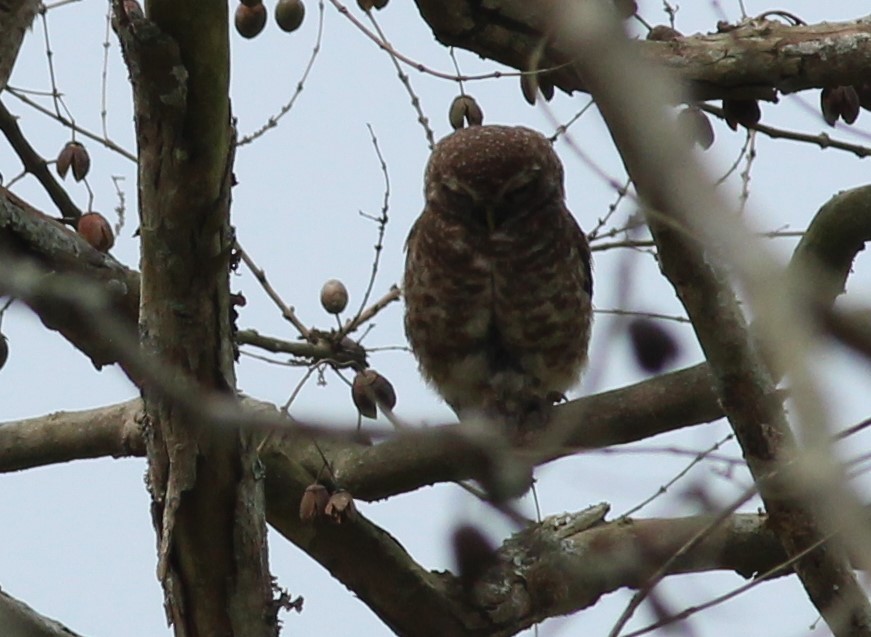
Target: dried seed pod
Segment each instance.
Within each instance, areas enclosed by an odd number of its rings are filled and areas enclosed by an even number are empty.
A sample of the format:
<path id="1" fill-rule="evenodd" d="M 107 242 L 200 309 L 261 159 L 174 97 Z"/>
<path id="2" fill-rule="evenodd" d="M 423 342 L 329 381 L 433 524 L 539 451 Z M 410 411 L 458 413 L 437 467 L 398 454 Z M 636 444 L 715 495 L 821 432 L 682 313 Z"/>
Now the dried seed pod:
<path id="1" fill-rule="evenodd" d="M 531 105 L 535 105 L 537 96 L 538 86 L 537 74 L 533 73 L 524 73 L 520 75 L 520 80 L 521 90 L 525 100 Z"/>
<path id="2" fill-rule="evenodd" d="M 377 417 L 377 405 L 374 398 L 374 393 L 371 389 L 371 385 L 374 379 L 374 372 L 371 370 L 365 370 L 356 374 L 352 383 L 352 400 L 361 415 L 367 418 L 373 419 Z"/>
<path id="3" fill-rule="evenodd" d="M 732 130 L 736 130 L 739 124 L 747 127 L 752 126 L 758 123 L 761 117 L 761 112 L 757 101 L 750 99 L 724 99 L 722 103 L 723 105 L 724 116 L 728 125 Z"/>
<path id="4" fill-rule="evenodd" d="M 656 25 L 647 34 L 646 39 L 652 41 L 676 41 L 684 37 L 682 33 L 671 27 L 666 25 Z"/>
<path id="5" fill-rule="evenodd" d="M 77 232 L 93 247 L 97 250 L 104 253 L 108 252 L 114 246 L 114 236 L 110 224 L 100 213 L 94 212 L 89 212 L 82 215 L 79 219 L 76 225 Z"/>
<path id="6" fill-rule="evenodd" d="M 303 21 L 305 13 L 305 7 L 301 0 L 279 0 L 275 8 L 275 19 L 279 27 L 286 32 L 292 32 L 298 29 L 301 25 Z"/>
<path id="7" fill-rule="evenodd" d="M 57 158 L 56 168 L 58 173 L 61 178 L 65 177 L 70 168 L 72 168 L 73 177 L 77 182 L 83 180 L 89 171 L 90 165 L 90 160 L 88 152 L 81 143 L 74 141 L 69 141 L 63 148 Z"/>
<path id="8" fill-rule="evenodd" d="M 487 570 L 498 563 L 498 559 L 494 547 L 488 539 L 478 528 L 470 525 L 461 525 L 452 533 L 452 544 L 456 566 L 461 584 L 465 592 L 469 593 Z"/>
<path id="9" fill-rule="evenodd" d="M 464 127 L 467 123 L 469 127 L 483 124 L 483 113 L 479 105 L 473 97 L 466 95 L 459 95 L 453 100 L 449 109 L 449 121 L 454 131 Z"/>
<path id="10" fill-rule="evenodd" d="M 827 87 L 822 90 L 820 95 L 821 111 L 824 119 L 829 126 L 834 126 L 841 113 L 841 93 L 838 87 Z"/>
<path id="11" fill-rule="evenodd" d="M 395 407 L 396 401 L 395 390 L 390 382 L 375 370 L 367 369 L 356 374 L 352 384 L 352 399 L 360 414 L 365 417 L 373 419 L 377 417 L 377 407 L 391 410 Z"/>
<path id="12" fill-rule="evenodd" d="M 323 308 L 329 313 L 337 315 L 343 311 L 347 306 L 349 298 L 348 291 L 342 282 L 336 279 L 329 279 L 323 286 L 320 293 L 320 300 Z"/>
<path id="13" fill-rule="evenodd" d="M 263 29 L 267 20 L 267 11 L 262 2 L 258 2 L 249 6 L 245 4 L 240 4 L 236 9 L 234 21 L 237 32 L 243 37 L 249 39 L 253 38 L 259 34 Z"/>
<path id="14" fill-rule="evenodd" d="M 546 101 L 550 102 L 554 96 L 555 90 L 554 85 L 549 81 L 543 77 L 539 77 L 539 88 Z"/>
<path id="15" fill-rule="evenodd" d="M 340 524 L 345 521 L 351 521 L 355 519 L 356 515 L 356 508 L 353 498 L 349 492 L 343 490 L 339 490 L 330 497 L 324 509 L 324 513 L 333 523 Z"/>
<path id="16" fill-rule="evenodd" d="M 858 117 L 860 109 L 860 102 L 858 94 L 856 90 L 853 86 L 843 86 L 838 88 L 842 91 L 841 112 L 841 117 L 845 123 L 850 125 L 854 123 Z"/>
<path id="17" fill-rule="evenodd" d="M 678 126 L 687 132 L 693 141 L 705 150 L 711 147 L 714 141 L 714 130 L 706 114 L 697 107 L 693 106 L 690 106 L 680 111 L 677 116 L 677 122 Z"/>
<path id="18" fill-rule="evenodd" d="M 390 382 L 383 376 L 376 372 L 376 377 L 372 385 L 376 401 L 379 407 L 393 411 L 397 401 L 395 390 Z"/>
<path id="19" fill-rule="evenodd" d="M 360 9 L 366 12 L 370 11 L 373 7 L 380 10 L 386 6 L 389 0 L 357 0 L 357 3 Z"/>
<path id="20" fill-rule="evenodd" d="M 8 359 L 9 350 L 8 346 L 8 342 L 6 336 L 0 333 L 0 369 L 2 369 Z"/>
<path id="21" fill-rule="evenodd" d="M 314 483 L 307 486 L 300 501 L 299 515 L 301 520 L 305 522 L 309 522 L 324 515 L 326 507 L 330 497 L 327 489 L 322 484 Z"/>
<path id="22" fill-rule="evenodd" d="M 635 0 L 613 0 L 617 12 L 621 19 L 628 19 L 637 13 L 638 8 Z"/>
<path id="23" fill-rule="evenodd" d="M 644 318 L 639 318 L 631 321 L 628 326 L 628 332 L 631 340 L 636 361 L 641 368 L 648 372 L 654 373 L 660 371 L 677 357 L 679 350 L 678 344 L 671 335 L 663 327 L 652 320 Z"/>

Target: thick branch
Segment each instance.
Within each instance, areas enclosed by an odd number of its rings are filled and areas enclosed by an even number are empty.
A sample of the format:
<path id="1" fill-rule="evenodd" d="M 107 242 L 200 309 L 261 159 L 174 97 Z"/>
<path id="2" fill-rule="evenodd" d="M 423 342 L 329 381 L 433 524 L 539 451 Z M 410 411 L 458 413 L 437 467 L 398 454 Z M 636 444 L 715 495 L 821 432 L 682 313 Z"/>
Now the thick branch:
<path id="1" fill-rule="evenodd" d="M 690 89 L 690 95 L 699 100 L 730 97 L 775 98 L 776 92 L 788 93 L 813 88 L 853 84 L 862 78 L 871 64 L 871 20 L 796 26 L 771 21 L 749 22 L 729 32 L 688 36 L 673 42 L 638 41 L 633 43 L 636 53 L 667 68 Z M 526 0 L 492 0 L 488 2 L 469 0 L 415 0 L 418 8 L 438 40 L 448 46 L 460 47 L 519 70 L 554 69 L 540 76 L 540 82 L 554 85 L 568 92 L 590 90 L 573 64 L 577 53 L 570 41 L 554 36 L 550 18 L 554 2 L 531 3 Z M 592 52 L 593 60 L 599 52 Z"/>
<path id="2" fill-rule="evenodd" d="M 864 186 L 836 194 L 818 211 L 795 250 L 791 267 L 798 270 L 797 275 L 811 278 L 810 284 L 813 288 L 817 301 L 824 306 L 830 306 L 838 295 L 844 291 L 847 278 L 858 253 L 864 249 L 866 242 L 871 241 L 871 186 Z"/>
<path id="3" fill-rule="evenodd" d="M 193 381 L 207 393 L 234 396 L 235 386 L 229 283 L 229 259 L 233 241 L 229 220 L 230 187 L 234 145 L 228 96 L 229 82 L 228 4 L 221 0 L 194 2 L 151 0 L 146 3 L 148 18 L 127 11 L 129 3 L 113 0 L 118 33 L 133 88 L 138 154 L 139 209 L 142 252 L 140 334 L 143 350 L 166 364 L 166 377 L 181 384 Z M 154 384 L 142 382 L 153 523 L 159 538 L 158 573 L 164 587 L 166 607 L 177 636 L 217 635 L 261 637 L 278 634 L 266 556 L 265 508 L 251 430 L 217 427 L 194 411 L 184 410 Z"/>
<path id="4" fill-rule="evenodd" d="M 454 635 L 511 635 L 547 617 L 574 612 L 594 604 L 603 594 L 625 587 L 637 586 L 711 521 L 708 517 L 600 523 L 608 507 L 551 517 L 511 538 L 499 549 L 494 565 L 470 590 L 462 587 L 456 577 L 448 573 L 427 573 L 418 566 L 393 537 L 361 516 L 337 526 L 326 523 L 306 524 L 299 521 L 298 502 L 312 476 L 291 463 L 267 461 L 267 492 L 270 524 L 331 571 L 332 575 L 349 587 L 399 635 L 450 637 Z M 773 534 L 767 529 L 765 515 L 735 515 L 669 569 L 668 574 L 730 569 L 746 577 L 779 564 L 786 557 Z"/>
<path id="5" fill-rule="evenodd" d="M 81 211 L 75 204 L 64 189 L 51 173 L 45 160 L 30 144 L 19 127 L 16 116 L 9 112 L 5 105 L 0 101 L 0 129 L 24 166 L 25 170 L 37 179 L 60 211 L 64 219 L 70 221 L 76 220 L 82 215 Z"/>
<path id="6" fill-rule="evenodd" d="M 703 212 L 724 216 L 730 214 L 708 194 L 713 191 L 694 163 L 687 144 L 675 143 L 683 140 L 665 115 L 665 101 L 650 87 L 663 84 L 663 77 L 656 77 L 621 40 L 616 27 L 585 6 L 572 15 L 579 68 L 599 106 L 634 184 L 652 211 L 647 220 L 657 246 L 661 266 L 685 306 L 716 379 L 718 394 L 758 484 L 773 526 L 789 555 L 797 555 L 826 535 L 819 520 L 812 514 L 795 485 L 765 480 L 776 465 L 794 457 L 794 441 L 765 362 L 751 340 L 745 321 L 725 274 L 713 264 L 707 251 L 719 246 L 705 226 Z M 798 560 L 796 569 L 811 599 L 836 635 L 871 635 L 871 606 L 857 582 L 842 547 L 830 542 Z M 596 20 L 595 29 L 587 20 Z M 702 236 L 710 243 L 700 244 Z"/>
<path id="7" fill-rule="evenodd" d="M 275 406 L 246 398 L 243 406 L 271 416 L 275 425 L 285 428 L 285 436 L 274 439 L 278 452 L 314 475 L 321 473 L 323 452 L 331 464 L 339 485 L 364 500 L 381 499 L 436 483 L 479 477 L 487 470 L 490 458 L 480 443 L 460 425 L 407 430 L 379 444 L 371 445 L 327 431 L 320 437 L 312 427 L 300 432 L 278 417 Z M 538 464 L 575 453 L 582 448 L 597 448 L 644 439 L 663 432 L 715 420 L 722 415 L 714 399 L 707 367 L 703 365 L 660 376 L 625 388 L 578 399 L 560 407 L 550 427 L 561 432 L 572 431 L 564 447 L 547 449 L 547 453 L 515 451 L 528 462 Z M 118 405 L 0 424 L 0 473 L 70 460 L 110 456 L 141 455 L 145 452 L 138 425 L 141 401 L 132 401 Z M 209 404 L 205 396 L 198 402 Z"/>
<path id="8" fill-rule="evenodd" d="M 508 540 L 499 551 L 494 567 L 480 579 L 471 597 L 464 594 L 454 575 L 424 572 L 389 534 L 361 517 L 339 526 L 319 522 L 312 526 L 300 523 L 298 511 L 302 492 L 320 471 L 301 467 L 287 454 L 291 446 L 270 450 L 262 457 L 266 467 L 270 522 L 287 537 L 313 556 L 364 600 L 399 634 L 464 635 L 475 629 L 482 634 L 508 635 L 549 616 L 576 611 L 594 604 L 601 595 L 623 587 L 637 587 L 692 537 L 708 526 L 711 518 L 703 516 L 670 520 L 633 520 L 599 524 L 608 507 L 550 518 Z M 136 417 L 142 404 L 136 400 L 111 407 L 0 425 L 0 467 L 9 470 L 16 457 L 57 461 L 77 450 L 85 456 L 143 454 Z M 745 577 L 771 569 L 786 557 L 768 526 L 765 515 L 737 515 L 705 536 L 705 540 L 670 567 L 668 573 L 733 570 Z M 421 625 L 432 626 L 432 632 L 420 633 Z M 255 409 L 271 409 L 263 403 Z"/>
<path id="9" fill-rule="evenodd" d="M 79 637 L 79 634 L 74 632 L 57 622 L 40 614 L 22 602 L 12 597 L 0 589 L 0 624 L 3 630 L 3 637 Z"/>
<path id="10" fill-rule="evenodd" d="M 125 322 L 131 334 L 135 334 L 139 311 L 140 278 L 138 273 L 123 266 L 112 257 L 96 250 L 77 234 L 66 228 L 58 221 L 33 208 L 6 189 L 0 187 L 0 250 L 16 256 L 34 260 L 49 270 L 64 274 L 73 273 L 84 276 L 105 287 L 111 298 L 114 315 Z M 110 344 L 76 313 L 70 313 L 68 307 L 49 298 L 34 298 L 31 305 L 46 327 L 58 331 L 77 348 L 87 355 L 98 369 L 117 360 Z"/>
<path id="11" fill-rule="evenodd" d="M 491 445 L 482 444 L 463 424 L 404 431 L 378 445 L 368 446 L 347 440 L 333 439 L 320 441 L 321 449 L 331 463 L 339 485 L 365 500 L 381 499 L 436 483 L 484 477 L 491 470 L 495 454 L 508 454 L 494 460 L 511 463 L 514 457 L 532 466 L 575 453 L 582 449 L 592 449 L 641 440 L 663 432 L 713 421 L 721 417 L 722 413 L 715 399 L 707 366 L 701 365 L 661 376 L 620 389 L 578 399 L 560 406 L 548 427 L 521 449 L 495 451 Z M 292 434 L 280 443 L 284 453 L 307 468 L 310 473 L 317 476 L 323 464 L 320 454 L 305 436 Z M 555 432 L 564 443 L 558 447 L 547 445 Z"/>
<path id="12" fill-rule="evenodd" d="M 0 473 L 83 459 L 105 457 L 145 456 L 145 446 L 142 438 L 139 420 L 142 413 L 142 402 L 138 398 L 127 402 L 100 408 L 75 412 L 60 412 L 41 417 L 0 424 Z"/>

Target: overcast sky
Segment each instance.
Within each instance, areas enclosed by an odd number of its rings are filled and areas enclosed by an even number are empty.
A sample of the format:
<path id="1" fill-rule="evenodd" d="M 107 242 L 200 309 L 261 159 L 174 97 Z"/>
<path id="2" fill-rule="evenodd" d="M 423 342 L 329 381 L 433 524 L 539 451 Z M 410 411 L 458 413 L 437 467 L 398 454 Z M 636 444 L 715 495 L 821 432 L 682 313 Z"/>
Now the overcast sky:
<path id="1" fill-rule="evenodd" d="M 358 307 L 370 274 L 377 227 L 359 213 L 379 214 L 385 185 L 366 124 L 374 129 L 390 175 L 390 216 L 374 298 L 400 280 L 405 236 L 422 207 L 422 173 L 428 154 L 426 137 L 390 59 L 330 4 L 325 7 L 323 43 L 301 95 L 277 128 L 238 150 L 232 216 L 240 241 L 305 324 L 329 329 L 335 322 L 318 305 L 319 288 L 329 277 L 342 279 L 351 292 L 351 309 Z M 0 588 L 85 635 L 142 637 L 166 635 L 142 460 L 99 460 L 0 475 Z M 16 303 L 1 323 L 10 345 L 10 360 L 0 372 L 0 422 L 65 410 L 95 407 L 135 397 L 136 390 L 115 367 L 96 373 L 87 359 Z M 868 165 L 849 154 L 758 136 L 747 216 L 758 230 L 803 229 L 821 204 L 838 191 L 868 183 Z M 539 500 L 545 515 L 608 501 L 615 516 L 651 495 L 691 460 L 672 453 L 589 453 L 539 469 Z M 292 97 L 315 44 L 319 11 L 314 0 L 307 0 L 306 21 L 297 33 L 286 35 L 270 20 L 263 34 L 250 42 L 231 32 L 233 110 L 241 137 L 258 129 Z M 500 542 L 511 527 L 453 485 L 444 485 L 361 507 L 364 513 L 396 536 L 424 567 L 451 568 L 447 537 L 458 522 L 480 523 Z M 79 126 L 100 133 L 106 2 L 88 1 L 62 6 L 47 13 L 58 88 Z M 371 612 L 308 557 L 273 533 L 270 562 L 280 585 L 306 598 L 304 613 L 287 617 L 288 634 L 383 635 L 389 632 Z M 746 635 L 825 634 L 825 628 L 808 629 L 817 616 L 794 577 L 762 586 L 693 620 L 698 636 L 723 634 L 723 626 Z M 675 315 L 683 312 L 649 254 L 611 251 L 595 253 L 596 308 L 649 311 Z M 112 255 L 137 268 L 135 165 L 85 139 L 90 154 L 94 208 L 117 222 L 114 175 L 126 197 L 127 219 Z M 868 365 L 831 346 L 818 352 L 818 373 L 836 424 L 845 427 L 867 417 Z M 453 414 L 421 382 L 411 355 L 398 349 L 373 354 L 369 362 L 391 380 L 398 394 L 397 414 L 413 423 L 451 422 Z M 594 325 L 590 374 L 575 395 L 617 387 L 642 379 L 621 332 L 605 314 Z M 744 469 L 727 474 L 723 464 L 704 463 L 638 515 L 672 516 L 700 511 L 687 492 L 701 486 L 713 501 L 725 504 L 750 478 Z M 391 41 L 402 52 L 435 70 L 453 72 L 448 51 L 437 44 L 410 1 L 395 0 L 376 16 Z M 467 83 L 464 89 L 481 103 L 487 123 L 525 124 L 551 135 L 554 129 L 546 112 L 525 104 L 516 77 Z M 762 106 L 764 123 L 809 133 L 823 132 L 869 146 L 871 113 L 863 112 L 854 128 L 827 128 L 818 113 L 818 92 L 807 92 Z M 565 162 L 569 207 L 589 231 L 617 197 L 613 189 L 561 142 L 555 146 Z M 109 40 L 106 93 L 109 136 L 135 153 L 129 85 L 114 35 Z M 298 395 L 291 412 L 350 424 L 356 417 L 346 384 L 328 372 L 322 386 L 313 377 Z M 304 372 L 243 355 L 238 370 L 241 391 L 283 405 Z M 243 267 L 231 284 L 248 298 L 238 326 L 293 340 L 297 335 Z M 783 0 L 779 5 L 749 0 L 743 3 L 751 16 L 773 8 L 787 9 L 810 23 L 858 18 L 868 13 L 866 1 Z M 673 611 L 703 601 L 743 583 L 734 573 L 671 577 L 662 586 Z M 630 596 L 621 591 L 571 619 L 547 621 L 541 634 L 591 634 L 606 634 Z M 448 133 L 447 107 L 458 91 L 457 84 L 405 68 L 437 138 Z M 606 174 L 622 181 L 621 164 L 593 108 L 571 130 L 571 136 Z M 40 152 L 51 159 L 69 138 L 68 130 L 5 94 L 5 106 L 20 116 L 24 132 Z M 50 90 L 42 22 L 28 36 L 10 84 L 20 89 Z M 717 19 L 739 19 L 739 3 L 687 2 L 678 13 L 677 27 L 686 34 L 713 30 Z M 715 121 L 716 146 L 699 157 L 714 175 L 724 174 L 736 159 L 746 136 Z M 669 446 L 702 451 L 730 432 L 723 422 L 640 443 L 638 449 Z M 373 348 L 405 346 L 400 302 L 379 314 L 364 342 Z M 867 258 L 860 258 L 847 287 L 851 301 L 869 303 L 871 283 Z M 666 323 L 683 347 L 676 368 L 700 362 L 701 355 L 687 324 Z M 12 190 L 51 215 L 56 212 L 34 179 L 18 181 Z M 590 98 L 559 95 L 549 107 L 565 123 Z M 464 74 L 486 73 L 500 68 L 466 52 L 456 53 Z M 6 142 L 0 142 L 0 169 L 7 184 L 21 169 Z M 651 24 L 666 22 L 660 0 L 640 0 L 641 13 Z M 87 208 L 87 193 L 80 184 L 66 184 L 79 206 Z M 630 269 L 629 290 L 616 286 L 618 266 Z M 613 218 L 619 227 L 634 210 L 625 200 Z M 776 239 L 777 252 L 787 259 L 794 240 Z M 871 446 L 861 437 L 852 441 L 852 456 Z M 738 445 L 727 443 L 720 453 L 740 458 Z M 724 187 L 736 195 L 741 185 L 734 174 Z M 532 503 L 524 501 L 523 510 L 534 516 Z M 651 618 L 640 612 L 638 627 Z"/>

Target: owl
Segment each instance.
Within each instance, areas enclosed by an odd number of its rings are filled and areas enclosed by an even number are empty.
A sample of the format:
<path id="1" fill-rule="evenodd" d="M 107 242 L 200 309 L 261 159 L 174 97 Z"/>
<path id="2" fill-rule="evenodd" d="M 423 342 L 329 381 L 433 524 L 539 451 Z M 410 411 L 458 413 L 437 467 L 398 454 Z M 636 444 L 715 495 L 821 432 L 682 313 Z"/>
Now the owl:
<path id="1" fill-rule="evenodd" d="M 586 361 L 591 322 L 592 275 L 589 244 L 582 230 L 566 206 L 562 164 L 545 136 L 527 128 L 491 125 L 460 129 L 437 143 L 425 171 L 425 207 L 408 235 L 403 289 L 406 333 L 423 375 L 461 418 L 476 415 L 505 422 L 507 426 L 521 427 L 540 418 L 576 382 Z"/>

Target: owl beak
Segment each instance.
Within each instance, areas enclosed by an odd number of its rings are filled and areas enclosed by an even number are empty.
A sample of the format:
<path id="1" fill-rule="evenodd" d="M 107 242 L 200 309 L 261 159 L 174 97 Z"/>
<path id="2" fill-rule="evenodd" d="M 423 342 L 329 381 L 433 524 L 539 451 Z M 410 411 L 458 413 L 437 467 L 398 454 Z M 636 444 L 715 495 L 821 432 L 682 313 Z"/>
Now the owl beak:
<path id="1" fill-rule="evenodd" d="M 495 215 L 494 210 L 492 206 L 487 206 L 485 210 L 485 214 L 488 228 L 491 233 L 495 230 Z"/>

